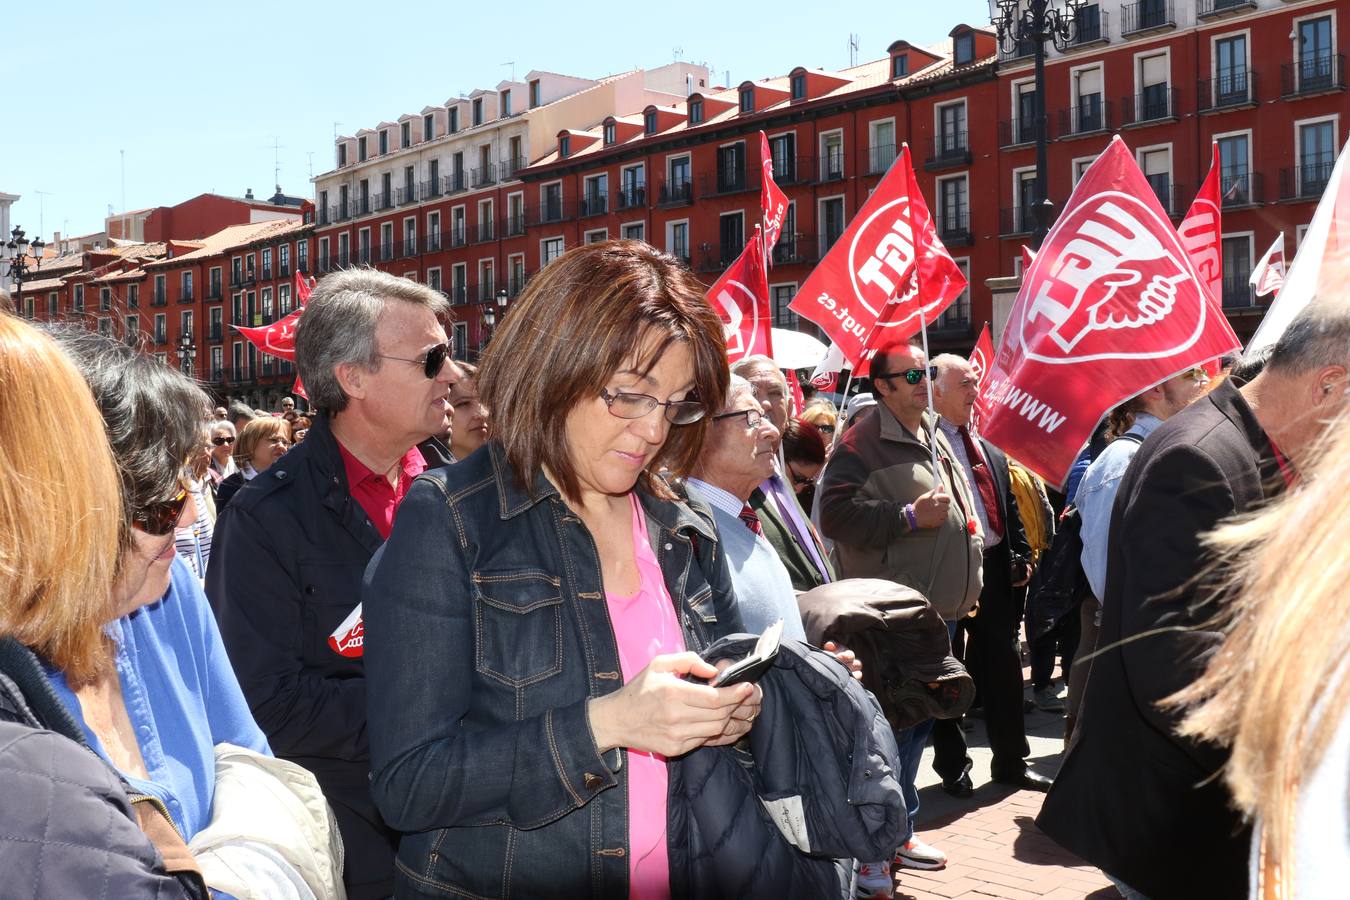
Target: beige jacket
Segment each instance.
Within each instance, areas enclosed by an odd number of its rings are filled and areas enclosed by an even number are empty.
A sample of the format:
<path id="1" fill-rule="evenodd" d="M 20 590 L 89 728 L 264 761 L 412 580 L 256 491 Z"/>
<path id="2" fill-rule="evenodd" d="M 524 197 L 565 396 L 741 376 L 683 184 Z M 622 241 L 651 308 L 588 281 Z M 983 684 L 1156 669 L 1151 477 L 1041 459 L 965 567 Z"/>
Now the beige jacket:
<path id="1" fill-rule="evenodd" d="M 940 477 L 953 501 L 946 522 L 937 528 L 910 530 L 902 508 L 935 486 L 929 446 L 921 442 L 882 404 L 847 431 L 826 467 L 820 485 L 820 531 L 834 542 L 834 558 L 841 578 L 885 578 L 922 592 L 945 621 L 959 620 L 974 607 L 982 588 L 983 537 L 974 510 L 970 489 L 945 437 L 934 427 L 936 419 L 925 414 L 924 432 L 936 435 Z"/>

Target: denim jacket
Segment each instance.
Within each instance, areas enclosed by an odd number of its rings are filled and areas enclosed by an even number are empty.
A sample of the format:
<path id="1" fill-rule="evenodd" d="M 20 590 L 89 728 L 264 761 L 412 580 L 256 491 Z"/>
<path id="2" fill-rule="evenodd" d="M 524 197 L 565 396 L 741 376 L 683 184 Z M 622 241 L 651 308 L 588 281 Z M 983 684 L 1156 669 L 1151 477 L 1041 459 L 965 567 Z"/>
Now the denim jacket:
<path id="1" fill-rule="evenodd" d="M 514 478 L 499 446 L 490 442 L 488 451 L 418 477 L 404 501 L 391 536 L 367 568 L 365 588 L 365 649 L 373 796 L 388 824 L 407 833 L 400 844 L 396 875 L 399 894 L 469 897 L 628 897 L 628 795 L 623 773 L 626 751 L 598 752 L 586 716 L 587 700 L 619 690 L 623 682 L 595 544 L 588 530 L 542 473 L 535 475 L 532 497 Z M 689 649 L 696 651 L 741 628 L 726 563 L 712 527 L 686 506 L 639 493 L 650 536 Z"/>

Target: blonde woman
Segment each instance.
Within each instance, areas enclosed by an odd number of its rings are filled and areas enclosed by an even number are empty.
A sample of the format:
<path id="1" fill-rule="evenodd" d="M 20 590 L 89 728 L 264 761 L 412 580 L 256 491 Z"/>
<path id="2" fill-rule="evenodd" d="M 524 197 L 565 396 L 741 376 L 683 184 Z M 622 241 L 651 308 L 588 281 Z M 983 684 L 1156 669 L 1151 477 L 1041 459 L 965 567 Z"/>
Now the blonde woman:
<path id="1" fill-rule="evenodd" d="M 1250 896 L 1254 898 L 1305 898 L 1343 896 L 1350 877 L 1350 715 L 1350 669 L 1345 662 L 1350 653 L 1350 554 L 1345 551 L 1350 529 L 1350 419 L 1344 416 L 1329 431 L 1331 439 L 1316 466 L 1304 475 L 1301 485 L 1258 517 L 1221 528 L 1209 539 L 1230 571 L 1237 598 L 1230 610 L 1227 635 L 1199 681 L 1174 699 L 1194 706 L 1182 725 L 1182 733 L 1232 746 L 1225 777 L 1237 805 L 1255 821 Z"/>
<path id="2" fill-rule="evenodd" d="M 251 419 L 240 432 L 234 447 L 233 459 L 239 471 L 221 482 L 216 495 L 216 510 L 222 509 L 243 485 L 265 471 L 292 447 L 290 422 L 280 417 L 265 416 Z"/>

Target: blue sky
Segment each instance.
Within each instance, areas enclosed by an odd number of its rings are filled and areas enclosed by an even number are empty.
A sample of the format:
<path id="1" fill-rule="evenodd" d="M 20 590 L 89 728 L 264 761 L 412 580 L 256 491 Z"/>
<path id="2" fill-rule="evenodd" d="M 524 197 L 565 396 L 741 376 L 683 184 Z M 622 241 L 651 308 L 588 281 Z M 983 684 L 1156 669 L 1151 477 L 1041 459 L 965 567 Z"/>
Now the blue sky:
<path id="1" fill-rule="evenodd" d="M 445 2 L 358 3 L 341 0 L 322 4 L 271 2 L 109 4 L 74 0 L 54 16 L 29 17 L 30 5 L 7 9 L 6 20 L 46 23 L 25 33 L 36 38 L 7 43 L 4 68 L 10 125 L 0 143 L 0 191 L 22 195 L 11 216 L 29 235 L 82 234 L 100 230 L 107 211 L 171 204 L 208 192 L 271 196 L 278 164 L 280 183 L 287 193 L 311 196 L 310 174 L 332 168 L 334 125 L 344 134 L 507 78 L 537 69 L 594 77 L 681 59 L 713 65 L 719 80 L 730 69 L 732 82 L 783 74 L 795 66 L 841 68 L 849 65 L 849 34 L 859 35 L 858 61 L 880 58 L 896 38 L 922 45 L 940 40 L 958 23 L 987 24 L 987 0 L 888 0 L 819 4 L 794 1 L 751 4 L 705 0 L 655 5 L 637 13 L 618 3 L 479 3 Z"/>

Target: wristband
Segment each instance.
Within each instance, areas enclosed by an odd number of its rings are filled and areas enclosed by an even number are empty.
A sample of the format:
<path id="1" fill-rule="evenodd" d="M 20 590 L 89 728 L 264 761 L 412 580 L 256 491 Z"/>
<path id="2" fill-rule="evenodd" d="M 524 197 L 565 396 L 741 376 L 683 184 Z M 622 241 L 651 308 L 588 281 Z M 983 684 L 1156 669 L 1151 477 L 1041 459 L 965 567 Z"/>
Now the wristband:
<path id="1" fill-rule="evenodd" d="M 918 529 L 918 524 L 914 508 L 912 504 L 906 504 L 903 509 L 904 516 L 910 530 L 914 531 Z"/>

